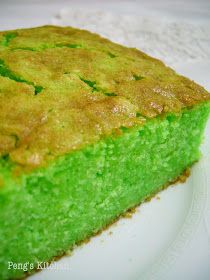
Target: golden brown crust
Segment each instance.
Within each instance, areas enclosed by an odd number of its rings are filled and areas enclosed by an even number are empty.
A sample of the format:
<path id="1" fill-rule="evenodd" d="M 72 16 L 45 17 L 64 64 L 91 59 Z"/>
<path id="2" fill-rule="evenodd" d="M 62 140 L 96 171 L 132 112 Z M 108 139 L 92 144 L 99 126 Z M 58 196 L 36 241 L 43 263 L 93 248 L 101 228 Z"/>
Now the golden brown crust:
<path id="1" fill-rule="evenodd" d="M 115 44 L 93 33 L 68 27 L 45 26 L 37 28 L 4 32 L 0 32 L 0 155 L 8 154 L 13 162 L 26 166 L 41 166 L 48 160 L 67 153 L 91 143 L 95 143 L 103 137 L 119 131 L 120 127 L 131 127 L 135 125 L 141 125 L 145 122 L 145 118 L 153 118 L 167 112 L 180 112 L 183 108 L 192 106 L 209 99 L 210 95 L 201 87 L 188 79 L 178 75 L 171 69 L 167 67 L 160 61 L 150 57 L 140 51 Z"/>

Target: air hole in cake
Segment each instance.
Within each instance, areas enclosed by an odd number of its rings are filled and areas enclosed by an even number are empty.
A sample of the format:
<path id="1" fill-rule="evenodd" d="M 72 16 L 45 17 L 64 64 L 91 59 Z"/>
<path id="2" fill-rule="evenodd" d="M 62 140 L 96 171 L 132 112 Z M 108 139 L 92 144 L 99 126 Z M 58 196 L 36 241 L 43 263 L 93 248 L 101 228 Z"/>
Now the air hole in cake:
<path id="1" fill-rule="evenodd" d="M 18 34 L 15 32 L 11 32 L 7 33 L 3 35 L 3 39 L 1 43 L 0 44 L 1 45 L 7 47 L 12 39 L 16 38 Z"/>
<path id="2" fill-rule="evenodd" d="M 137 80 L 141 80 L 145 77 L 138 75 L 134 74 L 133 76 L 134 80 L 139 81 Z"/>

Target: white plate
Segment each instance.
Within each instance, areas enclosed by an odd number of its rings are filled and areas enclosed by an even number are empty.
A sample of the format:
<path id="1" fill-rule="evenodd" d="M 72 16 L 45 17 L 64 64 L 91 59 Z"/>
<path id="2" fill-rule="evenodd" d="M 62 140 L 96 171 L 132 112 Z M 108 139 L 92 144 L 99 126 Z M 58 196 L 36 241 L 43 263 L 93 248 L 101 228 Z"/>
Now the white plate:
<path id="1" fill-rule="evenodd" d="M 56 263 L 56 269 L 48 270 L 44 270 L 30 277 L 31 280 L 48 280 L 59 279 L 63 280 L 67 279 L 78 280 L 88 279 L 95 280 L 128 280 L 132 279 L 151 280 L 156 279 L 161 280 L 165 279 L 169 280 L 182 279 L 188 280 L 197 279 L 205 280 L 210 279 L 210 254 L 209 250 L 210 246 L 210 204 L 208 193 L 210 190 L 210 147 L 209 143 L 210 139 L 210 121 L 206 133 L 207 136 L 202 148 L 204 156 L 192 169 L 191 175 L 185 184 L 179 184 L 164 191 L 159 194 L 160 199 L 154 198 L 150 203 L 146 203 L 139 207 L 131 219 L 122 219 L 99 236 L 92 238 L 90 242 L 75 249 L 72 256 L 64 257 Z M 200 62 L 191 64 L 177 66 L 177 71 L 204 85 L 210 91 L 210 62 Z"/>
<path id="2" fill-rule="evenodd" d="M 65 257 L 56 263 L 58 270 L 44 270 L 30 277 L 30 280 L 51 280 L 55 279 L 63 280 L 67 279 L 76 280 L 141 280 L 178 280 L 210 280 L 210 200 L 209 196 L 210 186 L 210 121 L 206 131 L 206 139 L 202 148 L 204 156 L 202 160 L 193 167 L 191 176 L 186 183 L 170 188 L 159 194 L 160 200 L 154 199 L 149 203 L 142 205 L 131 219 L 122 219 L 99 236 L 92 238 L 88 244 L 76 248 L 71 257 Z M 181 1 L 178 6 L 177 1 L 155 1 L 141 0 L 140 7 L 133 4 L 139 2 L 134 0 L 127 3 L 109 0 L 111 1 L 98 1 L 97 6 L 109 6 L 110 10 L 137 12 L 143 15 L 151 15 L 184 20 L 185 18 L 195 23 L 205 20 L 209 20 L 209 11 L 207 1 Z M 52 16 L 56 14 L 59 9 L 67 5 L 67 1 L 63 0 L 57 1 L 41 0 L 22 1 L 9 0 L 0 2 L 0 23 L 1 29 L 7 29 L 32 26 L 50 23 Z M 184 64 L 177 66 L 176 70 L 204 85 L 210 92 L 210 61 L 191 64 Z M 82 2 L 89 6 L 89 2 L 94 2 L 94 8 L 97 1 L 88 1 L 76 0 L 73 6 L 78 5 Z M 61 270 L 62 266 L 66 265 L 67 270 Z"/>

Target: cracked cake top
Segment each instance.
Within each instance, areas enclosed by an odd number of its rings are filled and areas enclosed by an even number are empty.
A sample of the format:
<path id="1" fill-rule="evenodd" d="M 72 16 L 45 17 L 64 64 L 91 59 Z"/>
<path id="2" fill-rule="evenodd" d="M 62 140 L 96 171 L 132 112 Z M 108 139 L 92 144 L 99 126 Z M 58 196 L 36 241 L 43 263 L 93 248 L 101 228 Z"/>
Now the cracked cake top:
<path id="1" fill-rule="evenodd" d="M 180 112 L 183 108 L 192 106 L 203 101 L 210 99 L 208 92 L 200 86 L 186 78 L 177 74 L 159 60 L 155 59 L 136 49 L 121 46 L 90 32 L 69 27 L 45 26 L 36 28 L 15 30 L 15 31 L 0 32 L 0 156 L 7 155 L 14 162 L 24 166 L 39 166 L 44 164 L 48 159 L 65 154 L 95 142 L 108 135 L 121 133 L 121 129 L 143 124 L 146 120 L 168 112 Z"/>

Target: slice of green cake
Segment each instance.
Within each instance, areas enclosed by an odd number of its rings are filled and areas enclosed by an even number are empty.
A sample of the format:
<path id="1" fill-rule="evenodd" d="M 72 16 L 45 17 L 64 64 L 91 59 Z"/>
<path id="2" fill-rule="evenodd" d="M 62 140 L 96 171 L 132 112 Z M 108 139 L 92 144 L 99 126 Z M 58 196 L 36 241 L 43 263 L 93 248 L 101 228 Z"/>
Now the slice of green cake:
<path id="1" fill-rule="evenodd" d="M 77 244 L 101 230 L 130 208 L 139 204 L 175 180 L 200 157 L 199 146 L 202 140 L 204 128 L 210 111 L 210 95 L 200 86 L 186 78 L 177 74 L 158 60 L 150 57 L 140 51 L 118 45 L 87 31 L 66 27 L 45 26 L 37 28 L 0 32 L 0 223 L 0 279 L 22 278 L 26 270 L 30 273 L 36 268 L 38 262 L 50 261 L 55 257 L 60 256 Z"/>

